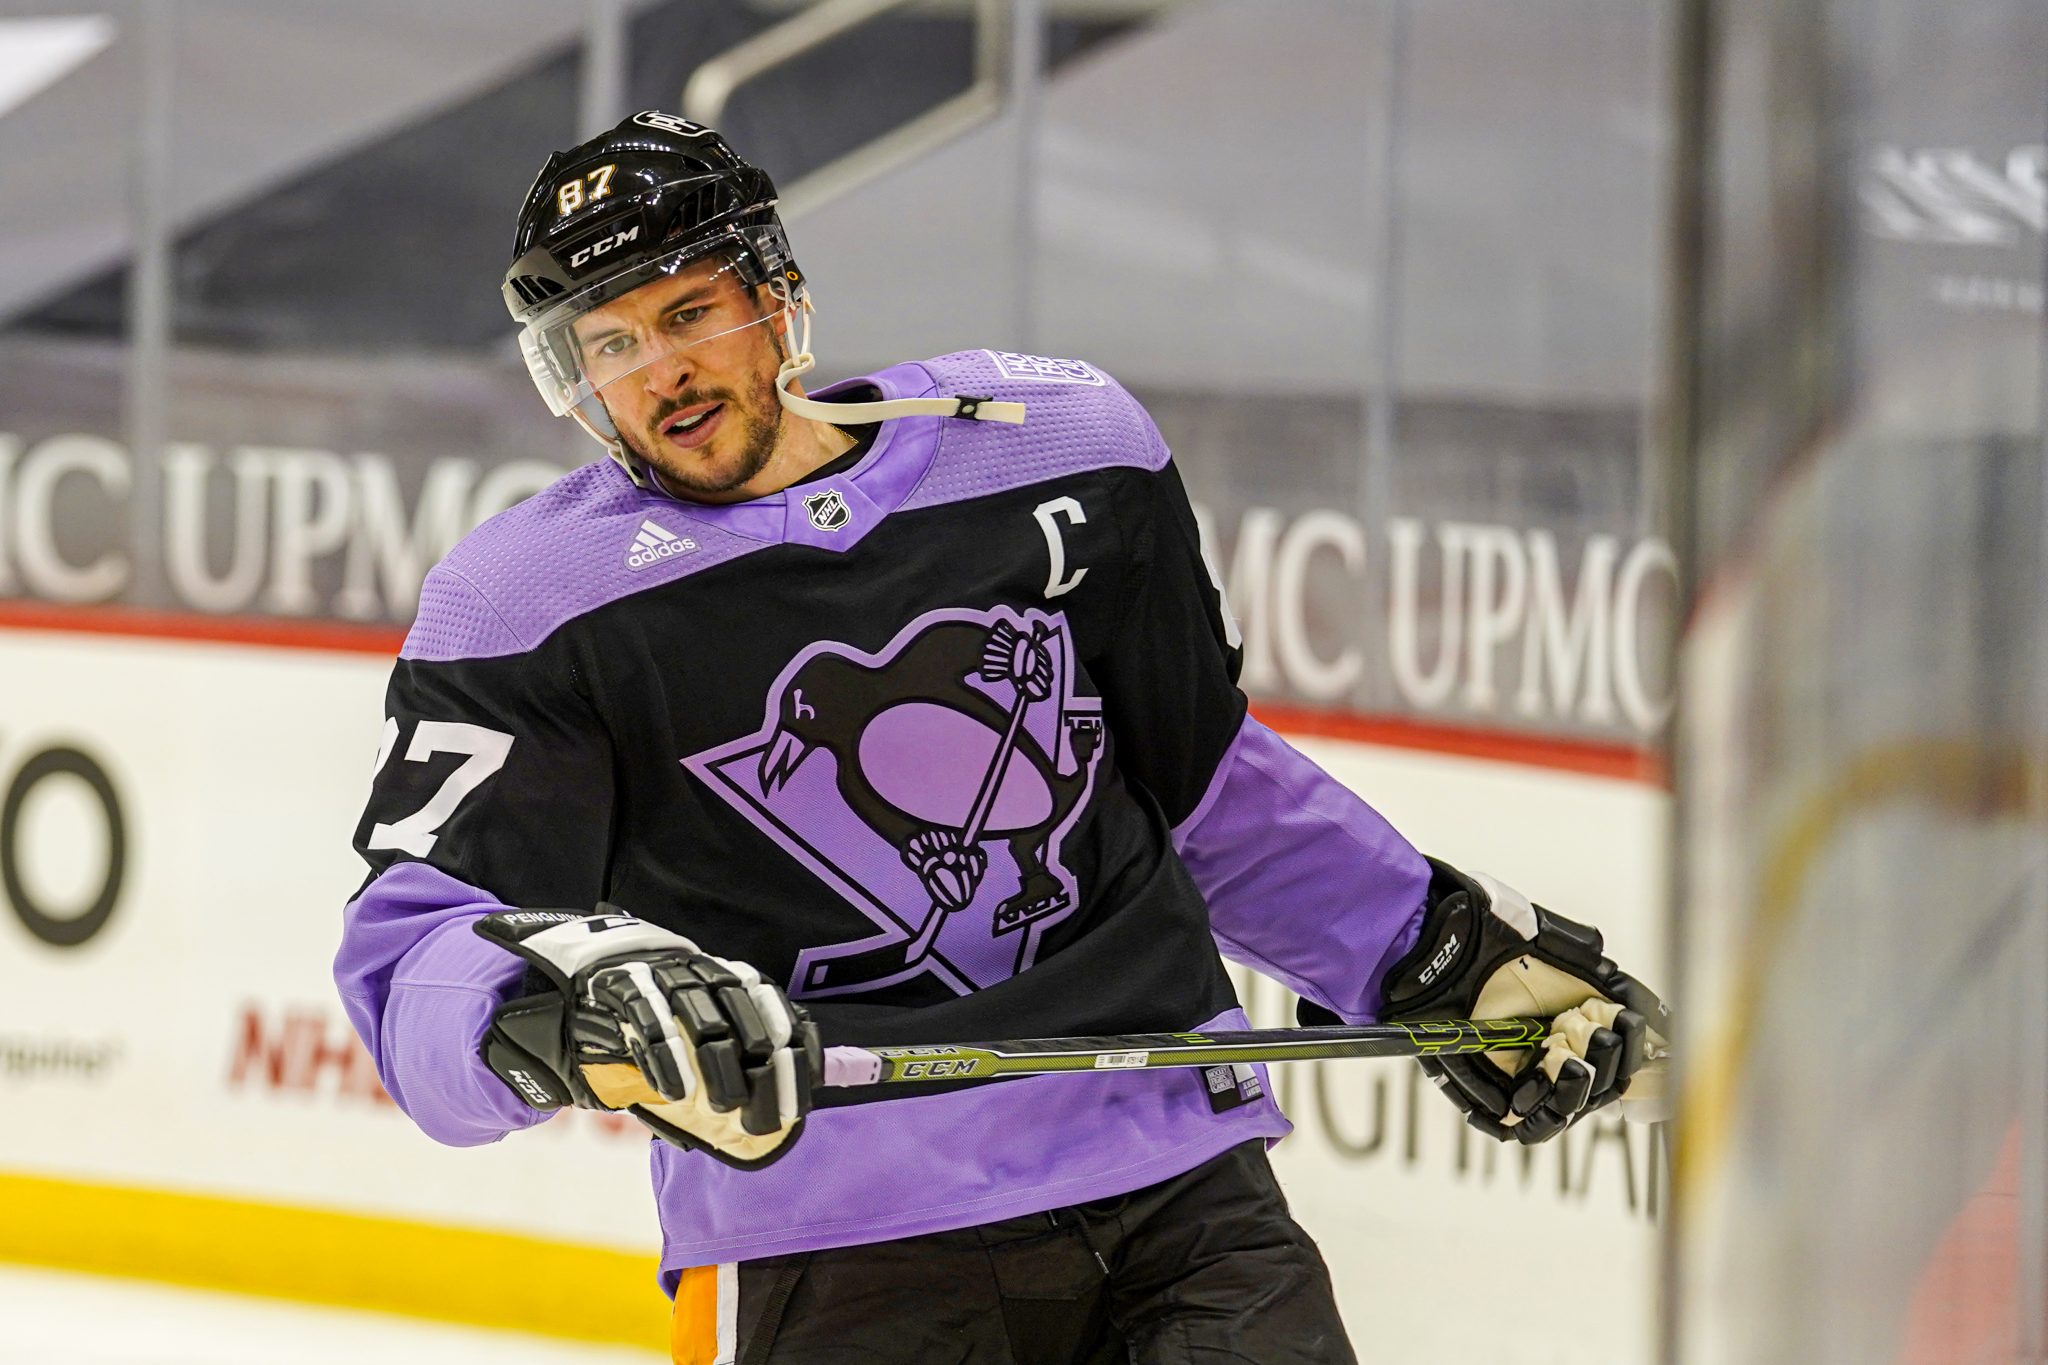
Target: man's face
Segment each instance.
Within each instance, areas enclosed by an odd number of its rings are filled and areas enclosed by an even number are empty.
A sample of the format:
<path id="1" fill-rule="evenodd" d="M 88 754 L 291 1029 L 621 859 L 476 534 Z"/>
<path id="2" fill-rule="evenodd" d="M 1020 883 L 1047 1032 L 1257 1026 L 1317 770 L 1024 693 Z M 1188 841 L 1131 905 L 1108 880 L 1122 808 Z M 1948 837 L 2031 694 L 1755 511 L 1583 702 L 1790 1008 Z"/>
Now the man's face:
<path id="1" fill-rule="evenodd" d="M 675 492 L 713 502 L 748 496 L 745 486 L 769 463 L 781 430 L 783 412 L 774 386 L 782 356 L 776 340 L 774 301 L 763 290 L 748 289 L 725 258 L 709 258 L 644 285 L 575 320 L 573 330 L 581 361 L 628 450 L 656 468 Z"/>

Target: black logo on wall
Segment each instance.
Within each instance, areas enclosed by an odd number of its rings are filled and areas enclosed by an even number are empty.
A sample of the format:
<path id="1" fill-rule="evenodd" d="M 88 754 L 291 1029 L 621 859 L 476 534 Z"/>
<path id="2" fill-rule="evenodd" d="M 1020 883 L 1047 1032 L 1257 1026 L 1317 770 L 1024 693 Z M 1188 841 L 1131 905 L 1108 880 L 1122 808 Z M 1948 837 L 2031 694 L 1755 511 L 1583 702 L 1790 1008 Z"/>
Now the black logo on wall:
<path id="1" fill-rule="evenodd" d="M 0 891 L 13 913 L 35 938 L 58 948 L 73 948 L 88 942 L 104 928 L 116 910 L 125 878 L 126 842 L 125 819 L 120 799 L 104 766 L 90 754 L 71 746 L 53 746 L 32 754 L 14 773 L 0 802 Z M 23 840 L 23 811 L 42 784 L 66 776 L 81 781 L 92 795 L 105 831 L 105 852 L 95 891 L 82 912 L 64 913 L 42 903 L 22 873 L 40 853 Z"/>

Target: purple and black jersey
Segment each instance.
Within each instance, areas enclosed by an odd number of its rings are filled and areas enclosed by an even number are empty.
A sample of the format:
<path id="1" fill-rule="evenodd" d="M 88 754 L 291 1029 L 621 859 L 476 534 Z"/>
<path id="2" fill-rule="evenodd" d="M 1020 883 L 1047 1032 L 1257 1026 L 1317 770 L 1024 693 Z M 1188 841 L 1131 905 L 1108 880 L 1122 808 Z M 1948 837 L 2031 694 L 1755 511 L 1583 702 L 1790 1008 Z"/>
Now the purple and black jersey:
<path id="1" fill-rule="evenodd" d="M 471 921 L 500 907 L 590 908 L 603 899 L 769 974 L 812 1010 L 828 1044 L 894 1044 L 1243 1026 L 1218 947 L 1354 1022 L 1372 1018 L 1384 969 L 1412 942 L 1429 871 L 1423 859 L 1370 809 L 1245 713 L 1232 627 L 1166 448 L 1142 408 L 1099 370 L 1077 363 L 978 350 L 896 367 L 819 395 L 866 387 L 891 398 L 969 392 L 1026 402 L 1022 428 L 931 417 L 887 421 L 854 467 L 734 506 L 688 504 L 637 489 L 611 461 L 592 463 L 475 531 L 432 572 L 391 682 L 376 782 L 355 838 L 373 873 L 348 909 L 335 976 L 392 1097 L 430 1135 L 455 1145 L 487 1142 L 543 1119 L 485 1069 L 475 1050 L 494 1005 L 520 989 L 520 962 L 474 935 Z M 775 1165 L 748 1173 L 657 1143 L 653 1151 L 665 1270 L 937 1231 L 1114 1195 L 1178 1174 L 1251 1137 L 1278 1138 L 1288 1125 L 1258 1087 L 1220 1104 L 1197 1071 L 1035 1078 L 862 1103 L 856 1092 L 826 1091 L 803 1139 Z"/>

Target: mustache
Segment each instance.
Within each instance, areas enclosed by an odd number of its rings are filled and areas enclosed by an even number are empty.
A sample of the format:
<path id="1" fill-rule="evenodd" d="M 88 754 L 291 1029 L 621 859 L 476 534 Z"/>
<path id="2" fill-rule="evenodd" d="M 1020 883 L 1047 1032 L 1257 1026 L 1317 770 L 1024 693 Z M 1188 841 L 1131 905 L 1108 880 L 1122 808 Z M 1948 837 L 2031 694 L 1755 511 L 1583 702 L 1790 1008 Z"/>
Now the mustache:
<path id="1" fill-rule="evenodd" d="M 733 404 L 735 396 L 728 391 L 701 392 L 692 390 L 670 400 L 664 400 L 651 419 L 651 425 L 658 431 L 679 412 L 711 403 Z"/>

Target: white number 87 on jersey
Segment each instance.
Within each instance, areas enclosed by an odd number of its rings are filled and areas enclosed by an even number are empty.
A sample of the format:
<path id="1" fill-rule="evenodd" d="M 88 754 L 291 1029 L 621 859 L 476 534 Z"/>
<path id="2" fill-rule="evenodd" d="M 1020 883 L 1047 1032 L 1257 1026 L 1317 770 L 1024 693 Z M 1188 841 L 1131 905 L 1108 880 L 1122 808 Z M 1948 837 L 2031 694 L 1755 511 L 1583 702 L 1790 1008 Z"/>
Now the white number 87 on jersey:
<path id="1" fill-rule="evenodd" d="M 425 762 L 440 753 L 466 754 L 466 760 L 448 776 L 419 810 L 397 821 L 374 824 L 365 846 L 368 850 L 395 849 L 424 859 L 434 847 L 439 831 L 465 799 L 503 766 L 514 742 L 510 734 L 470 723 L 424 720 L 417 723 L 404 757 L 407 762 Z M 396 718 L 386 718 L 371 778 L 381 774 L 397 744 L 401 728 Z"/>

